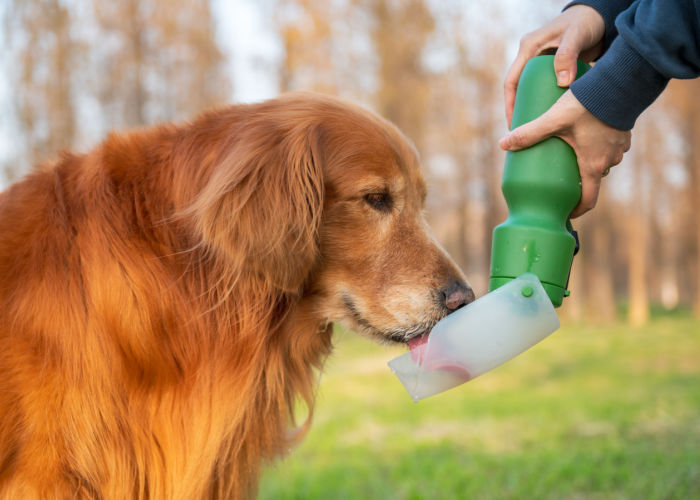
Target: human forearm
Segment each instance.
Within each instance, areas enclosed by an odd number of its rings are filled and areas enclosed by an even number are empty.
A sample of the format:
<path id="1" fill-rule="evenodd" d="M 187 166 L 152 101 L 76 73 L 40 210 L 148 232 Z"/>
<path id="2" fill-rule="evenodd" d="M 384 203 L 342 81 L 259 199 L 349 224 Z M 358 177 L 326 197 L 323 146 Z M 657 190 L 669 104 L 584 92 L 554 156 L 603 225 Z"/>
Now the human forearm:
<path id="1" fill-rule="evenodd" d="M 669 80 L 662 75 L 619 36 L 593 68 L 570 86 L 572 92 L 585 108 L 600 120 L 620 130 L 631 130 L 637 118 L 663 91 Z"/>
<path id="2" fill-rule="evenodd" d="M 700 75 L 700 48 L 696 42 L 700 37 L 700 0 L 669 1 L 665 0 L 639 0 L 618 16 L 616 22 L 619 35 L 591 71 L 571 85 L 572 92 L 581 103 L 600 120 L 618 129 L 627 130 L 632 128 L 637 118 L 661 93 L 671 78 L 692 78 Z"/>

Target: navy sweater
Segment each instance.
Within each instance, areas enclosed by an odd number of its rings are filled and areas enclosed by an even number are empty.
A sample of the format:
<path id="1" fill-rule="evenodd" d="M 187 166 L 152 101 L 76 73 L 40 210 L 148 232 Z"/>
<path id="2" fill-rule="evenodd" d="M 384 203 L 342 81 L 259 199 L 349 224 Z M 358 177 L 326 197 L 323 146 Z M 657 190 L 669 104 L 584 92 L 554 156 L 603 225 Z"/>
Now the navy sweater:
<path id="1" fill-rule="evenodd" d="M 604 53 L 591 70 L 571 85 L 572 92 L 587 110 L 606 123 L 621 130 L 632 129 L 637 118 L 662 92 L 671 78 L 694 78 L 700 76 L 700 0 L 583 0 L 569 3 L 565 8 L 578 4 L 588 5 L 599 11 L 605 22 Z"/>

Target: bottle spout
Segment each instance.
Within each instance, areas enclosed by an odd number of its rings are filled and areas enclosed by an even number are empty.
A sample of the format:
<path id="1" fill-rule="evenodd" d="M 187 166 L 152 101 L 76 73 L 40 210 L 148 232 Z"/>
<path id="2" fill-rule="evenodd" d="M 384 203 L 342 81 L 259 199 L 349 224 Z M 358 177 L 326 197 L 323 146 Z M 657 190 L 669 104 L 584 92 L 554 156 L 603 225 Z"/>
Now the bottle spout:
<path id="1" fill-rule="evenodd" d="M 528 273 L 515 279 L 444 318 L 431 331 L 427 342 L 390 361 L 389 366 L 415 401 L 434 395 L 469 381 L 506 362 L 537 343 L 559 328 L 559 321 L 551 301 L 536 275 Z"/>

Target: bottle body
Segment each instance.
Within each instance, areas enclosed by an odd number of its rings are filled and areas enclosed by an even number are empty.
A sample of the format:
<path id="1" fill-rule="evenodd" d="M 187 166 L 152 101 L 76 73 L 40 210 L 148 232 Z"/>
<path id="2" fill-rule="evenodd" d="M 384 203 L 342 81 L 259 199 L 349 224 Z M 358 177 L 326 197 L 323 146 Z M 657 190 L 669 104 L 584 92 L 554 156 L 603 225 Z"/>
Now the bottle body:
<path id="1" fill-rule="evenodd" d="M 567 284 L 576 244 L 576 240 L 567 228 L 569 214 L 578 203 L 581 195 L 581 182 L 575 154 L 572 148 L 560 138 L 552 137 L 524 150 L 506 153 L 502 189 L 509 211 L 507 220 L 495 228 L 493 234 L 489 290 L 494 290 L 526 272 L 536 274 L 556 308 L 560 306 L 564 297 L 568 295 Z M 548 110 L 566 90 L 557 86 L 553 65 L 553 56 L 539 56 L 530 60 L 524 68 L 517 91 L 512 124 L 513 128 L 536 118 Z M 589 67 L 579 61 L 577 77 L 582 75 Z"/>

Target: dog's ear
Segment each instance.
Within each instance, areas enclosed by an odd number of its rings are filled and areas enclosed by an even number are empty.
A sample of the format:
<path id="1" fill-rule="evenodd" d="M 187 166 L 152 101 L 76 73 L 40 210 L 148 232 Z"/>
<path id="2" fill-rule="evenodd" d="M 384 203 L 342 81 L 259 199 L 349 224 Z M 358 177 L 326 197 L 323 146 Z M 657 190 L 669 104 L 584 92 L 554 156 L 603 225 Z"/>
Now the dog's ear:
<path id="1" fill-rule="evenodd" d="M 251 273 L 280 290 L 297 293 L 317 258 L 319 233 L 324 194 L 320 131 L 317 125 L 301 123 L 293 119 L 284 121 L 268 119 L 252 120 L 220 155 L 210 177 L 187 211 L 191 215 L 202 240 L 209 250 L 222 257 L 234 276 Z"/>

